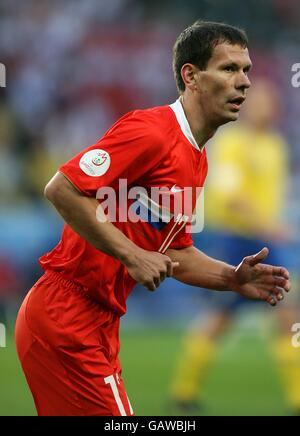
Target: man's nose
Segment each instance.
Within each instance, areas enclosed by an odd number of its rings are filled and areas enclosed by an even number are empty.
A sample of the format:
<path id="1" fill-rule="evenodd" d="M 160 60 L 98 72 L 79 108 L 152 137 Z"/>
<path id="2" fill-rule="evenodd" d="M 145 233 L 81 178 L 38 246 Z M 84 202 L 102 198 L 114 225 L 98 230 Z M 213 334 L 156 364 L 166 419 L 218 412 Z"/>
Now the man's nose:
<path id="1" fill-rule="evenodd" d="M 236 87 L 237 89 L 241 89 L 245 90 L 251 87 L 251 82 L 247 74 L 243 72 L 240 73 L 236 81 Z"/>

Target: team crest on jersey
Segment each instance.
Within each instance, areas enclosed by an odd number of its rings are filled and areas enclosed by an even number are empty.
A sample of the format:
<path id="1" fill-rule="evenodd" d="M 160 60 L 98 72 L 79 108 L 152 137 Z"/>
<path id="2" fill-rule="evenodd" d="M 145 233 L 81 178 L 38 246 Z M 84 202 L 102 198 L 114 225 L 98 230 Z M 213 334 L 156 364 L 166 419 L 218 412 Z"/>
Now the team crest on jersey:
<path id="1" fill-rule="evenodd" d="M 92 161 L 94 165 L 99 166 L 103 165 L 106 162 L 107 158 L 107 154 L 106 152 L 104 153 L 99 154 L 101 153 L 99 153 Z"/>
<path id="2" fill-rule="evenodd" d="M 83 155 L 80 161 L 80 167 L 84 173 L 92 177 L 98 177 L 104 175 L 110 167 L 110 162 L 111 162 L 109 153 L 104 150 L 98 149 L 94 149 L 96 150 L 91 150 Z"/>

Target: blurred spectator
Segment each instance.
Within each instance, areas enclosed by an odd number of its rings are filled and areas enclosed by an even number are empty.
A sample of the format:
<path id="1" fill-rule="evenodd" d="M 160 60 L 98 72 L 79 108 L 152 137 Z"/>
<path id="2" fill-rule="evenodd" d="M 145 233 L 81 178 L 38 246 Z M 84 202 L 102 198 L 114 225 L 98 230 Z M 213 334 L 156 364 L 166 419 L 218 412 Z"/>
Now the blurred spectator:
<path id="1" fill-rule="evenodd" d="M 19 298 L 23 290 L 24 286 L 24 278 L 20 270 L 16 266 L 13 260 L 0 254 L 0 323 L 4 324 L 6 327 L 10 327 L 11 318 L 13 318 L 15 314 L 10 312 L 11 310 L 16 311 L 15 303 Z"/>

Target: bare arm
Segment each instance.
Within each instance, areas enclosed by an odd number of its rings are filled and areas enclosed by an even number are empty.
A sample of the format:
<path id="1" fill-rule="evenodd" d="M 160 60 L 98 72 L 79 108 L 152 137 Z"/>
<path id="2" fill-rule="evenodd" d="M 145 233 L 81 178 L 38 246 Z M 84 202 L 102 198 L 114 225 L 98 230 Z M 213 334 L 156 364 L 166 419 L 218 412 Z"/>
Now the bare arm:
<path id="1" fill-rule="evenodd" d="M 99 205 L 98 201 L 94 198 L 86 197 L 75 188 L 66 178 L 63 174 L 57 173 L 47 185 L 45 189 L 45 196 L 54 206 L 67 223 L 72 227 L 72 229 L 96 248 L 111 256 L 122 261 L 135 252 L 135 245 L 122 233 L 108 221 L 100 224 L 96 218 L 96 212 Z"/>
<path id="2" fill-rule="evenodd" d="M 71 182 L 62 173 L 57 173 L 47 185 L 45 189 L 45 196 L 52 203 L 68 225 L 77 233 L 88 242 L 97 249 L 121 261 L 126 267 L 131 276 L 138 282 L 142 284 L 150 290 L 154 290 L 166 276 L 171 276 L 173 273 L 173 268 L 178 265 L 172 262 L 168 256 L 159 253 L 147 251 L 140 248 L 131 241 L 119 230 L 111 222 L 100 222 L 96 216 L 96 212 L 104 217 L 104 213 L 100 206 L 98 201 L 94 198 L 87 197 L 77 190 Z"/>
<path id="3" fill-rule="evenodd" d="M 254 255 L 245 257 L 237 267 L 229 265 L 209 257 L 194 247 L 190 247 L 180 250 L 167 250 L 167 254 L 173 261 L 177 261 L 180 265 L 174 276 L 178 280 L 190 285 L 223 291 L 230 290 L 238 293 L 249 299 L 262 300 L 267 302 L 274 307 L 277 301 L 283 300 L 283 291 L 289 292 L 291 287 L 289 279 L 289 273 L 285 268 L 268 265 L 260 263 L 266 258 L 269 252 L 267 248 L 263 248 L 260 252 Z"/>
<path id="4" fill-rule="evenodd" d="M 176 272 L 173 277 L 189 285 L 210 289 L 224 291 L 229 290 L 229 284 L 233 276 L 235 268 L 225 263 L 212 258 L 206 255 L 195 247 L 193 246 L 179 250 L 167 250 L 167 255 L 173 260 L 180 262 L 180 267 L 176 269 Z"/>

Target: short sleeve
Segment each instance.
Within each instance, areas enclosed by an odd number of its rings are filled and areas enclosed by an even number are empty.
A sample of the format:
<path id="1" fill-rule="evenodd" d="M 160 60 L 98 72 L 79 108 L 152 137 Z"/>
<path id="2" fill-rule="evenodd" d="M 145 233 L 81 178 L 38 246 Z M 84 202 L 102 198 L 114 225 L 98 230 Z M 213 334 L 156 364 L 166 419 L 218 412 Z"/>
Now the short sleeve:
<path id="1" fill-rule="evenodd" d="M 118 191 L 119 179 L 127 179 L 128 187 L 138 180 L 152 169 L 156 167 L 163 158 L 166 151 L 161 130 L 158 126 L 154 115 L 145 111 L 135 111 L 126 115 L 117 122 L 112 127 L 98 142 L 82 151 L 68 162 L 61 166 L 58 170 L 62 173 L 84 194 L 91 197 L 96 195 L 98 189 L 105 186 L 112 187 Z"/>
<path id="2" fill-rule="evenodd" d="M 181 249 L 189 247 L 193 245 L 192 233 L 186 231 L 186 227 L 184 227 L 178 234 L 174 240 L 172 242 L 169 247 L 171 249 Z"/>

